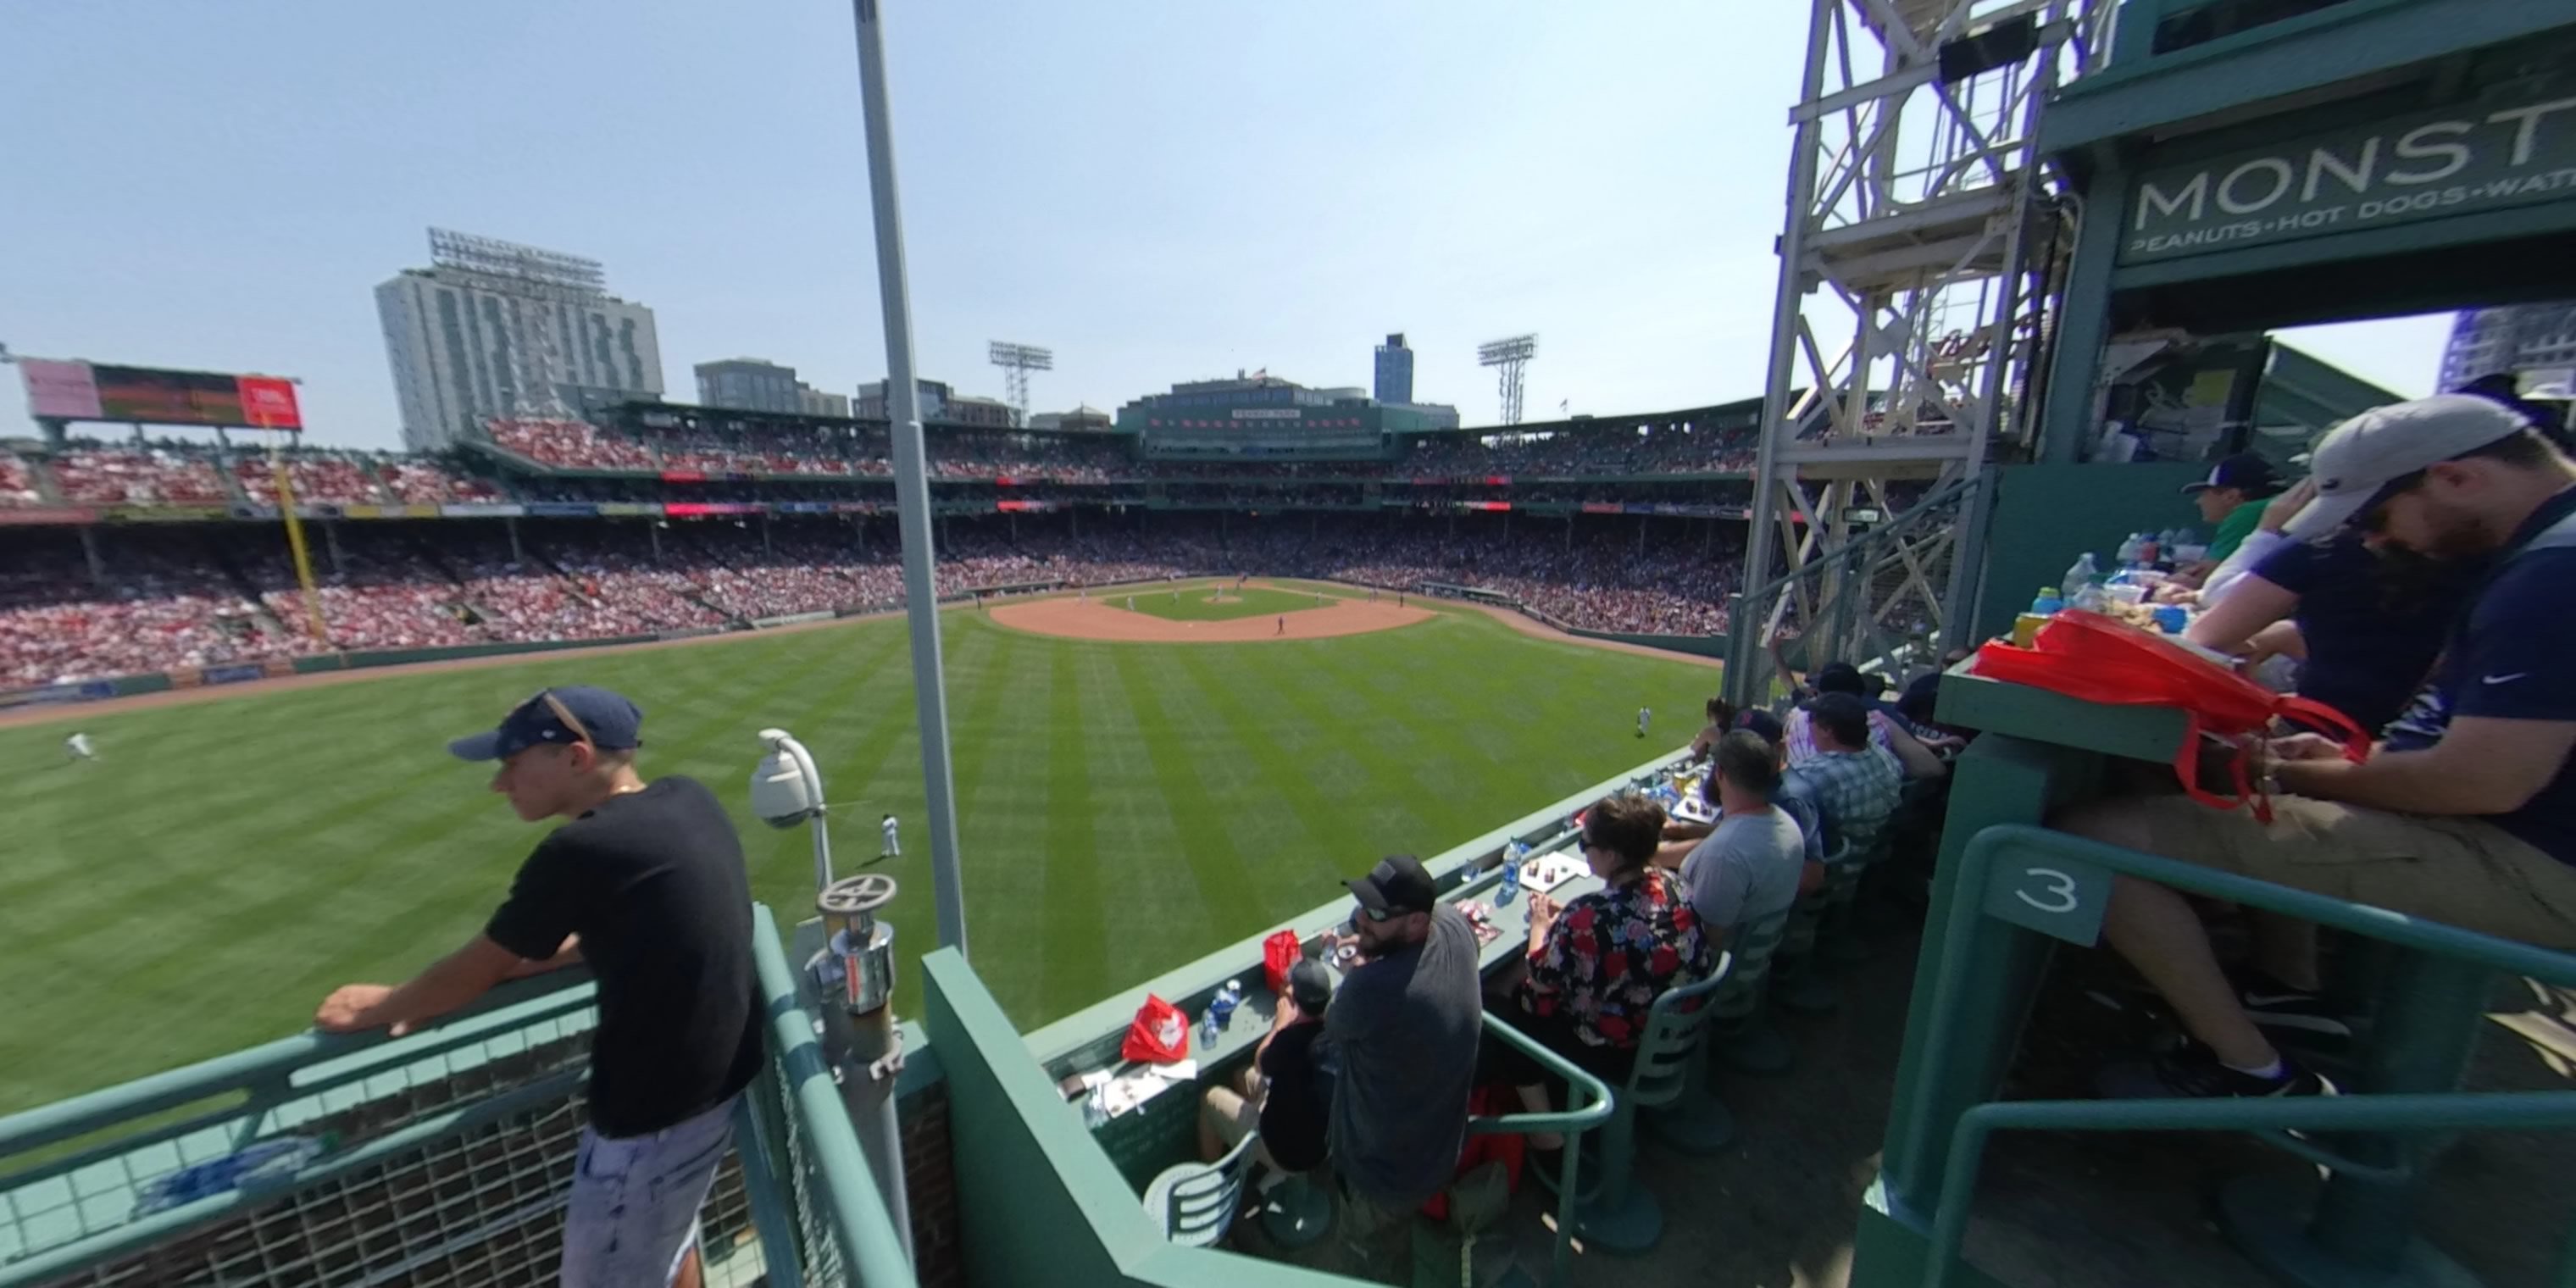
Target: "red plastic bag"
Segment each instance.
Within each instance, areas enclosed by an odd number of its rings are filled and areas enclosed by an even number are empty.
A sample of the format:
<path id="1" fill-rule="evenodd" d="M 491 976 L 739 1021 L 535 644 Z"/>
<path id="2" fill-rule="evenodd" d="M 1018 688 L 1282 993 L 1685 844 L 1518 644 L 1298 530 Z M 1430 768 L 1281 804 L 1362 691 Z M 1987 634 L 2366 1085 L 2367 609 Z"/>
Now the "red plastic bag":
<path id="1" fill-rule="evenodd" d="M 1303 954 L 1302 942 L 1294 929 L 1283 929 L 1272 934 L 1265 939 L 1263 946 L 1266 979 L 1273 996 L 1286 996 L 1288 992 L 1288 977 L 1290 971 Z"/>
<path id="2" fill-rule="evenodd" d="M 2024 684 L 2103 704 L 2169 706 L 2185 713 L 2188 727 L 2173 761 L 2177 776 L 2192 798 L 2215 809 L 2230 810 L 2251 801 L 2256 818 L 2270 822 L 2270 803 L 2247 782 L 2245 747 L 2262 737 L 2274 716 L 2290 716 L 2341 741 L 2346 758 L 2358 762 L 2368 755 L 2370 736 L 2339 711 L 2312 700 L 2276 693 L 2174 641 L 2088 610 L 2066 610 L 2040 627 L 2029 650 L 1998 640 L 1980 647 L 1974 673 L 1984 677 Z M 2236 795 L 2233 799 L 2205 789 L 2200 782 L 2198 759 L 2204 734 L 2236 744 L 2240 752 L 2229 764 Z"/>
<path id="3" fill-rule="evenodd" d="M 1121 1047 L 1122 1056 L 1131 1061 L 1147 1063 L 1172 1063 L 1186 1058 L 1188 1050 L 1188 1020 L 1177 1007 L 1150 993 L 1127 1032 Z"/>

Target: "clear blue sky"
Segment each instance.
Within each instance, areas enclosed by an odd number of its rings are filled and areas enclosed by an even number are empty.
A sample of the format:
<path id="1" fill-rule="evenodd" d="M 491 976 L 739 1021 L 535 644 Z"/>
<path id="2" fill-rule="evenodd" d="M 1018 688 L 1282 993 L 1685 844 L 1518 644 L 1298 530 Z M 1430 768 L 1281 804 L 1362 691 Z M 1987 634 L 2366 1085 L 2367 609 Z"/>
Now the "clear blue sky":
<path id="1" fill-rule="evenodd" d="M 1781 3 L 1489 4 L 1068 4 L 888 0 L 897 140 L 922 372 L 973 393 L 1002 392 L 983 348 L 994 337 L 1052 346 L 1058 369 L 1035 378 L 1036 409 L 1115 405 L 1175 381 L 1259 368 L 1310 384 L 1368 384 L 1371 346 L 1398 330 L 1418 349 L 1417 397 L 1458 403 L 1470 424 L 1496 419 L 1495 384 L 1472 358 L 1477 341 L 1534 330 L 1541 340 L 1527 383 L 1530 412 L 1652 410 L 1759 394 L 1804 6 Z M 833 391 L 883 375 L 849 6 L 834 0 L 722 5 L 703 0 L 447 0 L 434 6 L 275 0 L 14 4 L 0 150 L 0 340 L 21 354 L 297 375 L 317 441 L 392 447 L 399 433 L 371 287 L 426 256 L 424 227 L 436 224 L 600 258 L 616 293 L 655 308 L 671 396 L 694 399 L 693 363 L 743 354 L 784 362 Z M 2430 387 L 2443 321 L 2326 329 L 2311 346 L 2406 394 Z M 30 432 L 13 372 L 0 392 L 0 437 Z"/>

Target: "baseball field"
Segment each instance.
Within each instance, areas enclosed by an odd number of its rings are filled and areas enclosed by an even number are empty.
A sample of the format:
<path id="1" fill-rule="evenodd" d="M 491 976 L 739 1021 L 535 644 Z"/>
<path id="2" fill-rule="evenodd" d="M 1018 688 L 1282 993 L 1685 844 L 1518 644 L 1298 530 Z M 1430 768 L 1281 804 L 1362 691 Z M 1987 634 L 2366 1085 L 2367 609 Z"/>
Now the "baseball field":
<path id="1" fill-rule="evenodd" d="M 762 726 L 786 726 L 812 748 L 826 778 L 839 868 L 854 872 L 876 858 L 880 814 L 901 818 L 904 855 L 873 866 L 904 883 L 892 914 L 905 960 L 898 1013 L 918 1014 L 914 958 L 933 937 L 928 847 L 904 622 L 878 621 L 223 693 L 123 710 L 63 710 L 0 733 L 0 1113 L 294 1032 L 336 983 L 396 980 L 475 933 L 539 833 L 486 790 L 488 769 L 448 758 L 445 740 L 491 725 L 511 704 L 549 683 L 595 683 L 626 691 L 646 710 L 644 771 L 699 776 L 731 805 L 746 842 L 755 892 L 788 924 L 811 913 L 810 840 L 752 818 L 746 787 Z M 979 971 L 1023 1027 L 1042 1022 L 1337 896 L 1339 880 L 1389 852 L 1435 853 L 1618 772 L 1683 740 L 1717 672 L 1676 660 L 1531 637 L 1476 610 L 1413 611 L 1361 633 L 1295 637 L 1376 605 L 1310 606 L 1286 638 L 1152 643 L 1051 636 L 1007 624 L 1006 610 L 949 612 L 943 633 L 972 949 Z M 90 734 L 100 758 L 74 764 L 62 743 L 76 729 Z M 1657 738 L 1634 737 L 1638 706 L 1657 711 Z"/>

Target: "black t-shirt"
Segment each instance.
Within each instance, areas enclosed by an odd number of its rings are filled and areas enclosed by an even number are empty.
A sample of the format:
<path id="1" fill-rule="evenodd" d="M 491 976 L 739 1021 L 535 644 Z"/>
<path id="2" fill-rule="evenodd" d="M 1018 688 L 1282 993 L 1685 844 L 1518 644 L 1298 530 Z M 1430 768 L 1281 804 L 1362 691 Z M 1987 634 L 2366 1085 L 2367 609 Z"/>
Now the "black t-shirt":
<path id="1" fill-rule="evenodd" d="M 1281 1168 L 1301 1172 L 1320 1166 L 1326 1157 L 1331 1083 L 1329 1075 L 1318 1063 L 1325 1051 L 1316 1044 L 1324 1029 L 1321 1019 L 1301 1019 L 1281 1029 L 1269 1042 L 1259 1060 L 1259 1069 L 1270 1081 L 1259 1119 L 1259 1131 L 1265 1147 Z"/>
<path id="2" fill-rule="evenodd" d="M 608 800 L 552 832 L 528 857 L 484 933 L 502 947 L 527 959 L 552 957 L 567 934 L 579 933 L 581 953 L 597 978 L 599 1020 L 593 1042 L 589 1096 L 592 1127 L 606 1137 L 630 1137 L 658 1132 L 714 1107 L 747 1086 L 761 1067 L 762 1048 L 746 865 L 737 835 L 714 795 L 695 779 L 676 775 Z"/>
<path id="3" fill-rule="evenodd" d="M 2298 694 L 2336 708 L 2373 736 L 2398 715 L 2426 680 L 2477 578 L 2457 573 L 2428 579 L 2401 597 L 2392 596 L 2382 562 L 2355 535 L 2326 543 L 2289 543 L 2265 556 L 2253 573 L 2300 596 L 2294 616 L 2309 655 L 2299 674 Z"/>

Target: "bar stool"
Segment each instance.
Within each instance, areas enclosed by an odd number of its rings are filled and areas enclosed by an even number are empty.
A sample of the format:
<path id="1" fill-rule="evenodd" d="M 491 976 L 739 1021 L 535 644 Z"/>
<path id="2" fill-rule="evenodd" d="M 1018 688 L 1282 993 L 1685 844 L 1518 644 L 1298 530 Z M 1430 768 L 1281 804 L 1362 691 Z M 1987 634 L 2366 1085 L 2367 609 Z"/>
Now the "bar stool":
<path id="1" fill-rule="evenodd" d="M 1669 1105 L 1682 1095 L 1688 1070 L 1706 1034 L 1714 1009 L 1705 1003 L 1727 982 L 1731 958 L 1722 956 L 1711 978 L 1669 990 L 1654 1001 L 1629 1079 L 1614 1095 L 1615 1112 L 1602 1129 L 1601 1166 L 1597 1183 L 1576 1198 L 1576 1233 L 1587 1243 L 1613 1253 L 1641 1254 L 1659 1242 L 1663 1221 L 1659 1202 L 1633 1180 L 1636 1122 L 1639 1111 Z"/>
<path id="2" fill-rule="evenodd" d="M 1792 910 L 1784 940 L 1777 953 L 1780 961 L 1770 995 L 1774 1005 L 1802 1015 L 1830 1013 L 1839 1003 L 1839 990 L 1819 973 L 1819 946 L 1828 930 L 1828 921 L 1837 907 L 1848 907 L 1866 865 L 1867 851 L 1856 850 L 1849 837 L 1839 838 L 1823 863 L 1827 876 L 1817 890 L 1803 895 Z"/>
<path id="3" fill-rule="evenodd" d="M 1683 1086 L 1671 1102 L 1654 1111 L 1653 1124 L 1658 1141 L 1690 1156 L 1716 1153 L 1732 1140 L 1736 1126 L 1731 1111 L 1711 1087 L 1710 1068 L 1729 1042 L 1762 1059 L 1775 1052 L 1778 1062 L 1771 1070 L 1785 1068 L 1792 1051 L 1787 1039 L 1763 1023 L 1762 1003 L 1772 958 L 1783 939 L 1790 912 L 1786 910 L 1733 929 L 1725 946 L 1732 963 L 1707 1008 L 1710 1013 L 1705 1035 L 1685 1067 Z"/>
<path id="4" fill-rule="evenodd" d="M 2305 1288 L 2367 1281 L 2397 1286 L 2474 1283 L 2465 1270 L 2415 1234 L 2415 1216 L 2439 1141 L 2422 1134 L 2336 1134 L 2330 1147 L 2359 1166 L 2327 1176 L 2312 1205 L 2302 1204 L 2273 1179 L 2245 1177 L 2222 1186 L 2218 1205 L 2221 1226 L 2248 1256 L 2282 1279 Z M 2458 1090 L 2483 1027 L 2494 974 L 2482 965 L 2395 948 L 2368 1048 L 2348 1090 L 2364 1094 L 2440 1093 Z"/>

